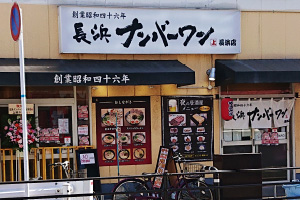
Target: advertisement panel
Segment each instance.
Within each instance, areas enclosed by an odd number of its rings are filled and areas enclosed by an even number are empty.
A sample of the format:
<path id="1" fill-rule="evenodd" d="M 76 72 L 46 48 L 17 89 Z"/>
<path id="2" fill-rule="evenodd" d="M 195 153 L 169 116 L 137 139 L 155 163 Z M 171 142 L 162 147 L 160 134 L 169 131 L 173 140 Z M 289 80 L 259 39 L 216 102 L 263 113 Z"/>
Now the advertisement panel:
<path id="1" fill-rule="evenodd" d="M 172 149 L 176 153 L 180 153 L 189 161 L 201 161 L 212 160 L 213 150 L 213 96 L 168 96 L 162 98 L 163 106 L 163 114 L 162 112 L 163 120 L 163 145 Z"/>
<path id="2" fill-rule="evenodd" d="M 119 159 L 120 165 L 130 165 L 147 164 L 151 163 L 151 136 L 150 103 L 150 97 L 112 97 L 108 98 L 93 98 L 93 100 L 96 104 L 96 115 L 97 143 L 99 166 L 106 166 L 117 165 L 117 158 Z M 119 152 L 116 152 L 118 148 Z"/>

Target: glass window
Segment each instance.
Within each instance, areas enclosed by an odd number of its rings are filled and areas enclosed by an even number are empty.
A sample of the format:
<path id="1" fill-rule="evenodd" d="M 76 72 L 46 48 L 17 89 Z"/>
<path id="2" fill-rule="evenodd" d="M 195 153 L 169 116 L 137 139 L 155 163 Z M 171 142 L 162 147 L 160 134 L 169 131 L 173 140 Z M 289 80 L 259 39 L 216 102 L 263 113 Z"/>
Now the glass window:
<path id="1" fill-rule="evenodd" d="M 72 145 L 72 106 L 38 106 L 38 124 L 41 130 L 40 133 L 40 146 L 45 147 L 45 146 L 49 147 L 53 147 L 65 145 Z"/>
<path id="2" fill-rule="evenodd" d="M 224 141 L 228 142 L 231 141 L 240 141 L 251 140 L 252 138 L 252 136 L 251 129 L 234 129 L 236 130 L 228 129 L 224 129 L 223 132 L 223 137 Z"/>
<path id="3" fill-rule="evenodd" d="M 241 139 L 244 140 L 251 140 L 252 138 L 251 129 L 244 129 L 240 131 L 242 132 Z"/>
<path id="4" fill-rule="evenodd" d="M 224 141 L 227 141 L 225 142 L 229 141 L 233 141 L 232 130 L 226 129 L 224 130 L 223 131 L 223 135 Z"/>
<path id="5" fill-rule="evenodd" d="M 74 96 L 73 90 L 73 86 L 54 86 L 56 87 L 51 86 L 47 87 L 37 86 L 27 86 L 26 89 L 26 95 L 27 99 L 42 98 L 73 98 Z M 7 87 L 0 87 L 0 99 L 20 99 L 20 88 L 19 86 L 15 86 L 9 87 L 5 86 Z"/>

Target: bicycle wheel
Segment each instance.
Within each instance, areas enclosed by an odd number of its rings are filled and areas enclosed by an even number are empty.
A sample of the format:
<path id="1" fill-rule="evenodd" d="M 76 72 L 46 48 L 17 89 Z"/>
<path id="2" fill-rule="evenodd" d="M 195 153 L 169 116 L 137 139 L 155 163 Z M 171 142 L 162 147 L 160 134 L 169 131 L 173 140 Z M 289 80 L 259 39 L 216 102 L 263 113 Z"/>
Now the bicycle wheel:
<path id="1" fill-rule="evenodd" d="M 131 192 L 135 192 L 148 190 L 148 188 L 144 182 L 145 181 L 143 181 L 139 179 L 125 179 L 117 184 L 114 189 L 113 192 L 113 193 L 118 192 L 123 192 L 126 194 L 114 194 L 113 196 L 113 200 L 126 200 L 130 198 L 131 197 L 138 197 L 145 196 L 143 197 L 149 196 L 149 194 L 144 192 L 139 193 L 129 194 Z"/>
<path id="2" fill-rule="evenodd" d="M 199 200 L 213 200 L 213 197 L 212 192 L 205 183 L 201 182 L 199 182 L 195 180 L 196 181 L 190 181 L 185 184 L 180 188 L 184 190 L 178 192 L 178 200 L 190 199 Z"/>

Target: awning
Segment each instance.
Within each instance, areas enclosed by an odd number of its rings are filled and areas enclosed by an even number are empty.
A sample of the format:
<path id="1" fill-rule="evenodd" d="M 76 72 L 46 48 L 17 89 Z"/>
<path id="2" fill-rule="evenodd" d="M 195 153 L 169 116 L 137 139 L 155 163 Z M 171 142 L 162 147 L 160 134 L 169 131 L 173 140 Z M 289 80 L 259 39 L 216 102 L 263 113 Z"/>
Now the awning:
<path id="1" fill-rule="evenodd" d="M 25 59 L 25 72 L 26 85 L 35 86 L 66 85 L 64 86 L 73 85 L 151 85 L 170 84 L 187 85 L 195 83 L 195 72 L 177 60 L 64 60 L 42 59 Z M 0 85 L 5 86 L 15 86 L 20 84 L 19 65 L 19 59 L 0 59 Z"/>
<path id="2" fill-rule="evenodd" d="M 258 60 L 216 60 L 215 64 L 216 70 L 216 85 L 218 86 L 231 84 L 246 83 L 287 83 L 300 82 L 300 59 L 260 59 Z"/>

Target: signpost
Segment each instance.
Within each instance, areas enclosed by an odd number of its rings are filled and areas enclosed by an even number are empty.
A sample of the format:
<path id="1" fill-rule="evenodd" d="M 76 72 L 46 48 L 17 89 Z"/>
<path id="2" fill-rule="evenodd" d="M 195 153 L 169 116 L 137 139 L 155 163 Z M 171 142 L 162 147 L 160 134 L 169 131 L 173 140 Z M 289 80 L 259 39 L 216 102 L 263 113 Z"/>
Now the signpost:
<path id="1" fill-rule="evenodd" d="M 19 38 L 21 30 L 21 15 L 19 7 L 17 3 L 14 3 L 14 4 L 11 9 L 10 23 L 11 29 L 11 34 L 14 41 L 17 41 Z"/>
<path id="2" fill-rule="evenodd" d="M 22 19 L 22 15 L 21 10 L 18 5 L 17 3 L 14 3 L 11 9 L 10 23 L 11 33 L 13 40 L 15 41 L 19 40 L 19 52 L 20 74 L 20 79 L 21 97 L 22 111 L 23 133 L 23 140 L 24 162 L 24 181 L 29 181 L 29 173 L 28 152 L 28 141 L 27 136 L 28 138 L 27 127 L 26 102 L 25 78 L 24 59 L 23 35 Z M 26 184 L 25 192 L 29 198 L 29 184 Z"/>

